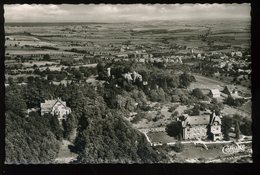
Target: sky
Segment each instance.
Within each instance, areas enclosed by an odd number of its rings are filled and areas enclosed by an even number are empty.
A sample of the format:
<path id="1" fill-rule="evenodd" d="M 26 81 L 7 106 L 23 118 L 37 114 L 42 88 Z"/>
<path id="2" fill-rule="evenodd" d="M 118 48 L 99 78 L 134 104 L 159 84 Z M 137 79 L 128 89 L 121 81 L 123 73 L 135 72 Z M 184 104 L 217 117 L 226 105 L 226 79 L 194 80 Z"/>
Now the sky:
<path id="1" fill-rule="evenodd" d="M 30 5 L 26 4 L 22 4 L 4 5 L 5 14 L 4 12 L 5 22 L 121 22 L 144 21 L 160 20 L 199 19 L 246 19 L 250 18 L 250 4 L 244 4 L 242 4 L 123 4 L 118 4 L 114 5 L 110 4 L 87 4 L 89 5 L 81 4 L 76 5 L 68 4 L 57 5 L 51 4 L 46 5 L 40 4 L 34 4 Z"/>

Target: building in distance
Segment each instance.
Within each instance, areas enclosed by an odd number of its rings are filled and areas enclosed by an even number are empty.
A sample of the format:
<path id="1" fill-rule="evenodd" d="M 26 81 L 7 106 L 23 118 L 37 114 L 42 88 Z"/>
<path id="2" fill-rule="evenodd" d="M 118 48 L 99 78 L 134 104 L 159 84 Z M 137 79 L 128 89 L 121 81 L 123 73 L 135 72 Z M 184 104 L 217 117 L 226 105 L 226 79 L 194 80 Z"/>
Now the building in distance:
<path id="1" fill-rule="evenodd" d="M 226 85 L 223 90 L 223 93 L 228 95 L 231 96 L 237 96 L 238 94 L 238 92 L 237 87 L 236 87 L 233 85 Z"/>
<path id="2" fill-rule="evenodd" d="M 220 97 L 220 93 L 219 89 L 210 89 L 209 96 L 213 98 L 219 98 Z"/>

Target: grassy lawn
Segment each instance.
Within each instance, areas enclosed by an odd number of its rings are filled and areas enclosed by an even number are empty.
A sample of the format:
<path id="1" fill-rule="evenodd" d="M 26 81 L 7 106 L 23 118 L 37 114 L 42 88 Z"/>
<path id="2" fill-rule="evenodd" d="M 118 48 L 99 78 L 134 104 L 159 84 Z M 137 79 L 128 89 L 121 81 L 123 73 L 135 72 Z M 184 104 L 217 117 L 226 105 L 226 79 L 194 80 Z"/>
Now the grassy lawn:
<path id="1" fill-rule="evenodd" d="M 183 151 L 179 153 L 176 153 L 171 146 L 166 148 L 163 148 L 167 150 L 167 154 L 172 158 L 173 158 L 174 162 L 193 162 L 197 163 L 207 161 L 215 160 L 220 159 L 219 162 L 232 162 L 232 161 L 236 162 L 235 158 L 234 158 L 231 160 L 229 160 L 229 157 L 242 155 L 244 154 L 248 154 L 250 158 L 250 154 L 244 152 L 240 153 L 230 154 L 224 154 L 222 151 L 224 144 L 222 144 L 208 145 L 208 150 L 205 149 L 200 146 L 196 146 L 192 144 L 185 144 L 184 147 Z M 246 145 L 250 147 L 252 145 Z"/>
<path id="2" fill-rule="evenodd" d="M 155 142 L 159 143 L 157 142 L 162 143 L 167 143 L 176 141 L 177 140 L 173 137 L 170 137 L 165 131 L 162 131 L 158 132 L 151 132 L 147 133 L 148 137 L 150 138 L 151 142 L 152 142 L 156 143 Z"/>
<path id="3" fill-rule="evenodd" d="M 210 159 L 217 158 L 219 156 L 223 156 L 224 154 L 222 152 L 222 145 L 219 145 L 213 148 L 209 148 L 209 150 L 207 150 L 201 147 L 202 146 L 197 146 L 190 144 L 185 144 L 184 149 L 181 153 L 177 154 L 177 158 L 180 159 L 197 159 L 201 158 L 206 159 Z"/>
<path id="4" fill-rule="evenodd" d="M 249 111 L 246 111 L 248 112 L 241 110 L 231 107 L 227 105 L 224 105 L 224 109 L 221 111 L 226 115 L 231 115 L 238 114 L 245 117 L 251 117 L 251 110 L 249 114 Z"/>
<path id="5" fill-rule="evenodd" d="M 223 82 L 217 80 L 202 76 L 198 75 L 194 75 L 195 79 L 196 77 L 196 82 L 191 83 L 188 89 L 192 90 L 193 89 L 197 88 L 204 89 L 216 89 L 223 90 L 223 89 L 226 84 Z"/>

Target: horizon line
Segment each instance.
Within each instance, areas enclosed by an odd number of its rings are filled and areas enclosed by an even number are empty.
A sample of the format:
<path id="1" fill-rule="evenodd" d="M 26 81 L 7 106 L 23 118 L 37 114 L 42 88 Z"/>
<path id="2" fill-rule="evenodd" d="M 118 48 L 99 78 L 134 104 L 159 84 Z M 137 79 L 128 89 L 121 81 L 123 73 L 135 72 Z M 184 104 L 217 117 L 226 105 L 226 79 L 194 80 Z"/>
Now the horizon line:
<path id="1" fill-rule="evenodd" d="M 238 18 L 207 18 L 201 19 L 187 18 L 179 19 L 163 20 L 165 19 L 159 20 L 150 20 L 134 21 L 136 20 L 130 21 L 63 21 L 49 22 L 45 21 L 47 22 L 38 21 L 40 22 L 32 21 L 5 21 L 5 23 L 47 23 L 51 24 L 56 23 L 129 23 L 150 22 L 155 22 L 153 21 L 162 22 L 170 21 L 193 20 L 193 21 L 196 20 L 202 21 L 209 20 L 246 20 L 251 19 L 251 15 L 250 17 Z"/>

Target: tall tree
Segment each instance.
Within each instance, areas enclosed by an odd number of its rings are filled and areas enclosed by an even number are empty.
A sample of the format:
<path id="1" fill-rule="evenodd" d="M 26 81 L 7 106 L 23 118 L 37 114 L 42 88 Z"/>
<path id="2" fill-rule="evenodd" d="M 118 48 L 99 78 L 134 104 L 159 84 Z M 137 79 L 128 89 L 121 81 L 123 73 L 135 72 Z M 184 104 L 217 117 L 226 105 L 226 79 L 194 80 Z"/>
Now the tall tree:
<path id="1" fill-rule="evenodd" d="M 11 87 L 6 88 L 5 99 L 5 110 L 8 111 L 8 110 L 13 112 L 20 116 L 25 117 L 26 115 L 27 106 L 25 101 L 24 98 L 23 94 L 17 85 L 13 84 L 15 85 L 9 86 Z"/>
<path id="2" fill-rule="evenodd" d="M 224 137 L 224 140 L 228 140 L 226 141 L 230 140 L 230 135 L 229 137 L 230 130 L 232 126 L 232 118 L 229 116 L 223 116 L 222 121 L 222 129 Z"/>
<path id="3" fill-rule="evenodd" d="M 237 141 L 240 137 L 240 124 L 242 120 L 243 117 L 240 115 L 237 114 L 233 116 L 233 118 L 235 125 L 235 130 L 236 136 L 235 137 Z"/>
<path id="4" fill-rule="evenodd" d="M 172 122 L 166 126 L 166 132 L 167 132 L 169 136 L 175 137 L 179 140 L 183 139 L 182 138 L 182 130 L 181 123 L 179 122 L 175 121 L 173 122 Z"/>

